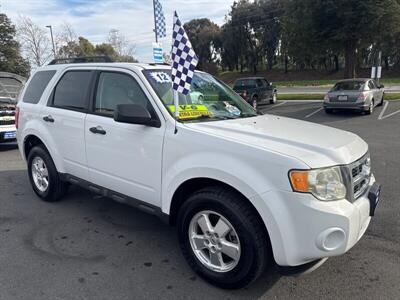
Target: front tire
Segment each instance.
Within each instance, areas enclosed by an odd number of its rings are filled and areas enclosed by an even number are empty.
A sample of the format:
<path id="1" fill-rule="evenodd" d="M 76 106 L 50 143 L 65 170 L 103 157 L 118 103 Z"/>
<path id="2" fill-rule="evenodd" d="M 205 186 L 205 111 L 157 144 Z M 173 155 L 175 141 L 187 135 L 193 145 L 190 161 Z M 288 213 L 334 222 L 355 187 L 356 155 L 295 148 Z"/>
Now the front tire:
<path id="1" fill-rule="evenodd" d="M 325 109 L 325 113 L 330 114 L 334 113 L 333 112 L 333 109 L 325 108 L 324 111 Z"/>
<path id="2" fill-rule="evenodd" d="M 28 173 L 30 182 L 33 189 L 36 194 L 43 200 L 47 202 L 54 202 L 60 200 L 65 193 L 67 189 L 67 184 L 61 180 L 53 161 L 51 157 L 47 151 L 43 146 L 36 146 L 28 153 Z"/>
<path id="3" fill-rule="evenodd" d="M 258 104 L 258 98 L 257 96 L 253 96 L 251 102 L 251 104 L 255 110 L 257 110 Z"/>
<path id="4" fill-rule="evenodd" d="M 271 258 L 271 254 L 268 236 L 254 209 L 238 193 L 219 187 L 209 187 L 196 192 L 183 204 L 178 216 L 178 234 L 182 252 L 188 263 L 197 274 L 209 282 L 222 288 L 231 289 L 243 288 L 258 278 Z"/>

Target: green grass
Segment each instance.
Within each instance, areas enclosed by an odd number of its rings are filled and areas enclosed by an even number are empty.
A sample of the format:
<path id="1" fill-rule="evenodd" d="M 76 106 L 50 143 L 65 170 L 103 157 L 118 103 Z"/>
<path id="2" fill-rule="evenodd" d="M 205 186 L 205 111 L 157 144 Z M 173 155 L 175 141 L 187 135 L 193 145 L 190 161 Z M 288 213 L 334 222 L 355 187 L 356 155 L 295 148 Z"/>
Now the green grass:
<path id="1" fill-rule="evenodd" d="M 279 94 L 278 92 L 278 100 L 286 101 L 287 100 L 323 100 L 325 95 L 326 94 Z M 385 100 L 396 100 L 400 99 L 400 93 L 386 93 L 385 96 Z"/>
<path id="2" fill-rule="evenodd" d="M 303 86 L 314 86 L 333 85 L 338 81 L 336 80 L 294 80 L 292 81 L 279 81 L 273 82 L 274 85 L 278 87 L 290 87 L 294 86 L 298 87 Z"/>
<path id="3" fill-rule="evenodd" d="M 385 100 L 396 100 L 400 99 L 400 93 L 386 93 L 385 96 Z"/>
<path id="4" fill-rule="evenodd" d="M 326 94 L 279 94 L 278 92 L 278 100 L 323 100 L 325 95 Z"/>

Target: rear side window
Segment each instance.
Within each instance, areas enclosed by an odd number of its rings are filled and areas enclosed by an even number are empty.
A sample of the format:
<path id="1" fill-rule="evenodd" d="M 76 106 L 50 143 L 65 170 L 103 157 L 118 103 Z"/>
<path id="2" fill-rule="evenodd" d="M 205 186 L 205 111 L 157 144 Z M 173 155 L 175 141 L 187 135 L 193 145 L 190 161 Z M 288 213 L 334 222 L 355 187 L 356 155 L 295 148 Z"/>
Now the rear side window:
<path id="1" fill-rule="evenodd" d="M 244 80 L 240 80 L 236 81 L 236 82 L 234 86 L 239 88 L 240 87 L 255 87 L 255 81 L 251 79 L 242 79 Z"/>
<path id="2" fill-rule="evenodd" d="M 53 102 L 54 107 L 76 110 L 85 110 L 87 107 L 89 96 L 89 92 L 90 84 L 92 76 L 92 71 L 70 71 L 66 72 L 58 83 L 54 91 Z"/>
<path id="3" fill-rule="evenodd" d="M 39 102 L 42 95 L 46 87 L 56 72 L 57 71 L 40 71 L 36 73 L 35 73 L 30 82 L 26 90 L 23 98 L 23 102 L 28 103 L 36 104 Z"/>

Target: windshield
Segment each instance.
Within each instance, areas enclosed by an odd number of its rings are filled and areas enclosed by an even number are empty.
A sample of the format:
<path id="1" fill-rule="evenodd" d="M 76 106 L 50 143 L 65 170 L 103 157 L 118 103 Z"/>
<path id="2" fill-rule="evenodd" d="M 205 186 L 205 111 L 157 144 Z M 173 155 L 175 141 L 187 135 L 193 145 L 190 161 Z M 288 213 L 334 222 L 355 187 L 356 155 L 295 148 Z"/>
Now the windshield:
<path id="1" fill-rule="evenodd" d="M 345 81 L 343 82 L 338 82 L 334 87 L 332 90 L 333 91 L 355 91 L 362 90 L 365 83 L 364 81 Z"/>
<path id="2" fill-rule="evenodd" d="M 192 82 L 191 91 L 188 95 L 179 94 L 179 120 L 185 122 L 196 122 L 213 121 L 227 119 L 232 119 L 257 116 L 256 111 L 239 96 L 226 85 L 211 75 L 203 72 L 195 72 Z M 171 70 L 160 69 L 158 70 L 145 70 L 144 74 L 163 103 L 169 110 L 174 117 L 175 108 L 173 98 L 173 93 L 171 85 Z"/>

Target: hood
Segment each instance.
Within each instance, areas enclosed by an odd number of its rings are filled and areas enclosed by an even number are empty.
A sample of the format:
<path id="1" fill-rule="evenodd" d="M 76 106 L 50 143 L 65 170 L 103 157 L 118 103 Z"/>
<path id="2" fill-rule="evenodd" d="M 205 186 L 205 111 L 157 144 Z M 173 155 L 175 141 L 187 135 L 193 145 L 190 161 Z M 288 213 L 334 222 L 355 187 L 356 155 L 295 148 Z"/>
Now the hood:
<path id="1" fill-rule="evenodd" d="M 368 150 L 368 145 L 359 137 L 352 133 L 326 126 L 304 121 L 272 115 L 262 115 L 257 117 L 229 120 L 211 122 L 193 123 L 186 123 L 184 126 L 216 136 L 241 143 L 290 156 L 299 159 L 311 168 L 316 168 L 337 165 L 348 164 L 362 157 Z"/>

